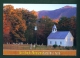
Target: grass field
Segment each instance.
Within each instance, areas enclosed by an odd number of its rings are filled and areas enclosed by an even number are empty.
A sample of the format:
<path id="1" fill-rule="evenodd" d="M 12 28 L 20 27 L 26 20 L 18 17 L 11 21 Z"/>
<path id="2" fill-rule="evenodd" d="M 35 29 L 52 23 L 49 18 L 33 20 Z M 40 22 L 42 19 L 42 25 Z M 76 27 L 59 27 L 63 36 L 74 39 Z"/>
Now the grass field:
<path id="1" fill-rule="evenodd" d="M 30 44 L 24 44 L 20 45 L 16 44 L 3 44 L 3 49 L 12 50 L 30 50 Z M 57 47 L 55 48 L 51 46 L 42 45 L 38 45 L 35 47 L 33 47 L 33 44 L 31 50 L 67 50 L 65 48 L 61 47 Z M 74 49 L 70 49 L 68 50 L 72 50 Z"/>

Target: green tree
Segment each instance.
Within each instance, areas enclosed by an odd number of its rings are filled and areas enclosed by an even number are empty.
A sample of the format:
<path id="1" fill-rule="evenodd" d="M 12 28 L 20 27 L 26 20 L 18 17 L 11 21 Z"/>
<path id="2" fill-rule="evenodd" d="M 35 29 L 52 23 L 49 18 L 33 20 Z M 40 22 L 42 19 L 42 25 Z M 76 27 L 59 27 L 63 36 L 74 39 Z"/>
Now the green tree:
<path id="1" fill-rule="evenodd" d="M 70 23 L 69 21 L 70 26 L 70 30 L 74 38 L 74 46 L 76 46 L 76 17 L 74 16 L 73 15 L 70 19 Z"/>
<path id="2" fill-rule="evenodd" d="M 38 27 L 38 32 L 37 30 L 38 34 L 38 43 L 42 44 L 42 43 L 46 45 L 47 41 L 47 38 L 52 31 L 52 27 L 54 24 L 50 18 L 46 16 L 44 18 L 40 18 L 38 21 L 38 25 L 37 23 Z"/>
<path id="3" fill-rule="evenodd" d="M 64 17 L 60 18 L 60 21 L 58 22 L 58 26 L 57 26 L 59 31 L 69 31 L 70 28 L 69 23 L 70 19 L 66 17 Z"/>
<path id="4" fill-rule="evenodd" d="M 58 31 L 70 31 L 72 34 L 74 38 L 74 45 L 76 45 L 76 17 L 74 16 L 70 17 L 72 18 L 62 17 L 58 23 L 57 28 L 58 26 Z"/>
<path id="5" fill-rule="evenodd" d="M 37 19 L 37 15 L 35 15 L 36 12 L 35 11 L 31 11 L 31 12 L 27 10 L 24 10 L 22 11 L 24 20 L 26 21 L 27 29 L 25 33 L 26 38 L 27 40 L 26 39 L 27 43 L 35 43 L 35 39 L 36 41 L 34 34 L 35 33 L 34 28 L 36 24 Z"/>

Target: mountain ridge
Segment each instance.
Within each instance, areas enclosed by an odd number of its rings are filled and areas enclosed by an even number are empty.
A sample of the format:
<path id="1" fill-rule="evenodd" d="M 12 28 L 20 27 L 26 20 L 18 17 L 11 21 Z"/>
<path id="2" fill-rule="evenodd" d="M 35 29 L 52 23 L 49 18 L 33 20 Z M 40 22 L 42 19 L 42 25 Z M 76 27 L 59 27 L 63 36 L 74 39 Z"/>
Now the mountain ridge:
<path id="1" fill-rule="evenodd" d="M 76 7 L 68 6 L 64 6 L 64 7 L 54 10 L 44 10 L 38 11 L 38 18 L 42 18 L 42 16 L 47 16 L 52 19 L 58 19 L 64 16 L 65 17 L 71 18 L 69 17 L 74 16 L 76 16 Z"/>

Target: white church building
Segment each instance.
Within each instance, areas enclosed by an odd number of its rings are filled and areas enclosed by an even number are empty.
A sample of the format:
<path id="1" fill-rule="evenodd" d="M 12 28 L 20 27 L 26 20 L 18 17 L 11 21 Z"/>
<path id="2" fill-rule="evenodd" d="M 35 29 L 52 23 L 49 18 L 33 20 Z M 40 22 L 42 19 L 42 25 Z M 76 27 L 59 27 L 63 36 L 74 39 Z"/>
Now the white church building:
<path id="1" fill-rule="evenodd" d="M 57 28 L 55 24 L 52 29 L 52 31 L 47 38 L 47 46 L 53 46 L 55 44 L 62 46 L 70 46 L 68 47 L 73 46 L 73 39 L 74 39 L 70 31 L 57 31 Z"/>

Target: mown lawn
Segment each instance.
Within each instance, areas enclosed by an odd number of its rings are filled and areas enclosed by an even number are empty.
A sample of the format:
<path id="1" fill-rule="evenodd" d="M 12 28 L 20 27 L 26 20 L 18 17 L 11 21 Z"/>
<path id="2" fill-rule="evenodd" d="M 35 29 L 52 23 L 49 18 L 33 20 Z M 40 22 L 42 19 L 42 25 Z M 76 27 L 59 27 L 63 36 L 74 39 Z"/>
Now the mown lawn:
<path id="1" fill-rule="evenodd" d="M 28 44 L 21 44 L 23 45 L 19 44 L 21 45 L 17 44 L 3 44 L 3 49 L 16 50 L 31 50 L 29 49 L 34 50 L 68 50 L 63 47 L 57 47 L 55 48 L 51 46 L 42 45 L 38 45 L 34 47 L 33 48 L 33 44 L 31 49 L 30 46 L 32 45 Z M 73 50 L 71 47 L 69 50 Z"/>

